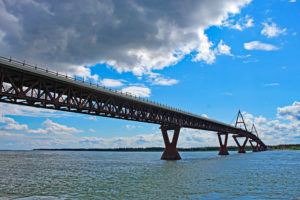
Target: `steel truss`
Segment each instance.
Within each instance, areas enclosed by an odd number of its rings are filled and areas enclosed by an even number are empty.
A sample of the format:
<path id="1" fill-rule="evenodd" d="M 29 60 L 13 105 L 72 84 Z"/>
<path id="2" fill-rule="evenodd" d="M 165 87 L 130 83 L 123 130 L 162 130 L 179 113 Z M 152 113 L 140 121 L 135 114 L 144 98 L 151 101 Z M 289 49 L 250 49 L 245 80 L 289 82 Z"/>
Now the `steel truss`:
<path id="1" fill-rule="evenodd" d="M 0 59 L 0 102 L 16 104 L 42 108 L 52 109 L 71 112 L 114 118 L 143 122 L 150 123 L 159 124 L 163 127 L 172 126 L 206 130 L 213 131 L 220 133 L 231 134 L 237 134 L 249 138 L 253 141 L 257 142 L 261 148 L 266 149 L 265 144 L 254 134 L 248 131 L 226 124 L 188 113 L 175 109 L 125 95 L 74 80 L 63 78 L 58 74 L 48 73 L 48 71 L 42 72 L 35 69 L 27 69 L 25 65 L 13 63 L 10 61 Z"/>

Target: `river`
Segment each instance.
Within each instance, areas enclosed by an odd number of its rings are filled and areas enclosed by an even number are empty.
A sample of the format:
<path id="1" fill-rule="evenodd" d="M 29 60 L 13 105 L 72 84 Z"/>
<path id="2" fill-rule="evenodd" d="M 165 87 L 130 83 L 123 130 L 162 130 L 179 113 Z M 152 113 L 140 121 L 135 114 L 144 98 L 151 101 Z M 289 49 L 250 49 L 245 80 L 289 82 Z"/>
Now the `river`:
<path id="1" fill-rule="evenodd" d="M 166 161 L 160 160 L 161 152 L 89 152 L 55 151 L 0 151 L 0 199 L 20 199 L 24 200 L 47 199 L 156 199 L 248 199 L 300 199 L 300 151 L 269 151 L 254 153 L 238 154 L 232 151 L 229 156 L 218 156 L 216 152 L 181 152 L 182 160 L 178 161 Z"/>

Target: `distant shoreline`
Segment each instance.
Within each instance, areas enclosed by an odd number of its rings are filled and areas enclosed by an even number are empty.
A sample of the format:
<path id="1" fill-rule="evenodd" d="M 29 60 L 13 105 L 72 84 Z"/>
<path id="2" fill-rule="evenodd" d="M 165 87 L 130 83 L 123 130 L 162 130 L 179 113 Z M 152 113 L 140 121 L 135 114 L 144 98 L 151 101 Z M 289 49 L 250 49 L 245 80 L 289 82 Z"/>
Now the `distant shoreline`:
<path id="1" fill-rule="evenodd" d="M 127 152 L 161 152 L 165 149 L 162 147 L 146 147 L 144 148 L 141 147 L 137 148 L 44 148 L 32 149 L 36 151 L 38 150 L 43 151 L 106 151 Z M 300 144 L 284 144 L 280 145 L 270 145 L 268 146 L 268 150 L 300 150 Z M 192 148 L 178 148 L 178 151 L 184 152 L 201 151 L 219 151 L 219 147 L 194 147 Z M 227 147 L 229 151 L 236 151 L 239 149 L 235 146 L 229 146 Z M 250 151 L 252 150 L 251 146 L 246 146 L 246 151 Z"/>

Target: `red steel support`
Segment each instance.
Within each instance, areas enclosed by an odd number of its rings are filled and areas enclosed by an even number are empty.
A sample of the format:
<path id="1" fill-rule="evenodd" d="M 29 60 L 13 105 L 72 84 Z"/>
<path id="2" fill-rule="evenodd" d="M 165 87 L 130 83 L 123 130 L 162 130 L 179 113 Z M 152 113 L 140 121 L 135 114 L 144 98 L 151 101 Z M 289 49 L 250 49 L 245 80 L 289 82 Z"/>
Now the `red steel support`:
<path id="1" fill-rule="evenodd" d="M 266 151 L 266 148 L 265 148 L 260 145 L 259 145 L 258 149 L 260 150 L 258 151 Z"/>
<path id="2" fill-rule="evenodd" d="M 237 145 L 239 150 L 238 149 L 238 153 L 246 153 L 245 148 L 246 144 L 248 140 L 248 137 L 245 137 L 245 139 L 242 145 L 241 145 L 237 139 L 239 137 L 243 137 L 245 136 L 238 135 L 234 135 L 232 136 L 235 141 Z"/>
<path id="3" fill-rule="evenodd" d="M 245 148 L 245 146 L 248 140 L 248 137 L 246 137 L 238 134 L 236 135 L 231 136 L 233 137 L 237 145 L 239 150 L 238 149 L 238 153 L 246 153 Z M 242 125 L 240 127 L 241 129 L 242 127 L 243 126 L 246 131 L 247 131 L 247 127 L 244 120 L 243 116 L 240 110 L 239 109 L 238 114 L 236 120 L 235 126 L 237 129 L 238 124 Z M 237 141 L 237 137 L 245 137 L 244 143 L 241 146 L 240 144 L 238 140 Z M 240 119 L 242 120 L 239 120 Z"/>
<path id="4" fill-rule="evenodd" d="M 179 138 L 180 127 L 178 126 L 163 126 L 162 124 L 161 129 L 165 145 L 165 149 L 161 157 L 162 160 L 180 160 L 181 158 L 180 154 L 179 154 L 176 145 L 177 147 L 178 136 Z M 170 142 L 167 130 L 174 130 L 174 133 L 173 138 L 171 144 Z"/>
<path id="5" fill-rule="evenodd" d="M 241 126 L 243 125 L 245 130 L 247 131 L 247 127 L 244 120 L 243 116 L 240 110 L 239 109 L 238 114 L 236 120 L 235 127 L 237 127 L 239 123 L 240 125 L 241 123 Z M 241 128 L 243 127 L 239 127 Z M 240 119 L 242 120 L 239 120 Z"/>
<path id="6" fill-rule="evenodd" d="M 229 133 L 224 133 L 218 132 L 218 138 L 220 146 L 219 156 L 220 155 L 229 155 L 227 148 L 228 134 Z M 224 143 L 223 144 L 222 139 L 221 135 L 225 135 Z"/>
<path id="7" fill-rule="evenodd" d="M 258 152 L 259 151 L 259 147 L 258 143 L 253 140 L 249 140 L 249 141 L 251 145 L 253 153 L 254 152 Z M 256 143 L 256 145 L 255 145 L 252 143 Z"/>
<path id="8" fill-rule="evenodd" d="M 260 145 L 258 144 L 259 143 L 253 140 L 249 140 L 250 143 L 252 148 L 253 152 L 257 152 L 261 151 Z M 251 131 L 254 135 L 255 133 L 258 138 L 259 138 L 257 130 L 254 124 L 253 123 L 251 130 Z M 255 142 L 256 144 L 256 146 L 253 145 L 252 142 Z"/>

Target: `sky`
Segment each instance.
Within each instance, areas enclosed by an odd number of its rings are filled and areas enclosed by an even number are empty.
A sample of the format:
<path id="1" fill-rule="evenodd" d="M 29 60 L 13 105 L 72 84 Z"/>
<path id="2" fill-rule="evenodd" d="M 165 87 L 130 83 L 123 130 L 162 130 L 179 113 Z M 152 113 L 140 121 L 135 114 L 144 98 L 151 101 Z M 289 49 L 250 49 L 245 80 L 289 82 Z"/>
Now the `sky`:
<path id="1" fill-rule="evenodd" d="M 148 99 L 226 123 L 234 124 L 238 109 L 242 111 L 249 129 L 254 123 L 262 140 L 268 145 L 300 143 L 300 49 L 300 3 L 296 0 L 182 0 L 150 1 L 130 0 L 126 1 L 110 0 L 103 1 L 93 0 L 82 1 L 12 0 L 0 0 L 0 55 L 23 61 L 66 74 L 81 77 L 93 83 Z M 164 146 L 159 125 L 99 117 L 0 103 L 0 149 L 69 148 L 147 147 Z M 217 133 L 182 128 L 178 143 L 180 147 L 218 146 Z M 230 137 L 229 146 L 235 142 Z"/>

